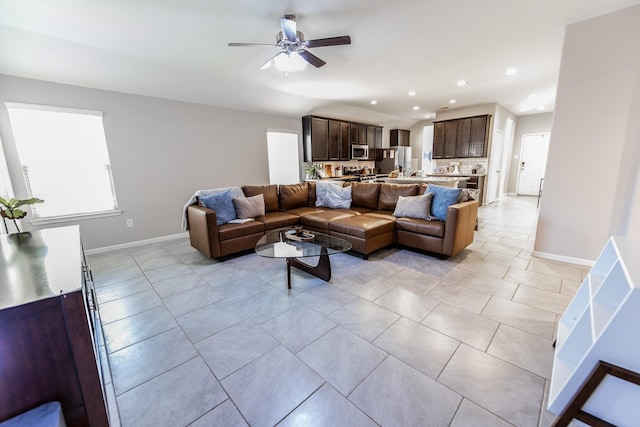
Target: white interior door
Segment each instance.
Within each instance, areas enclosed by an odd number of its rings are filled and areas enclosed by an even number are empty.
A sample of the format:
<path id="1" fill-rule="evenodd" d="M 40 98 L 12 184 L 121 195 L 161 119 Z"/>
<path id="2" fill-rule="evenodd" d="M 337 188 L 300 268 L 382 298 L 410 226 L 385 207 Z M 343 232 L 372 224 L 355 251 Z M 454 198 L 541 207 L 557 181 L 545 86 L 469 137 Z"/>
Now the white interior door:
<path id="1" fill-rule="evenodd" d="M 542 134 L 529 134 L 523 135 L 520 162 L 517 190 L 517 195 L 526 195 L 537 196 L 540 188 L 541 180 L 544 176 L 545 172 L 550 136 L 549 132 Z"/>
<path id="2" fill-rule="evenodd" d="M 502 130 L 494 130 L 491 146 L 488 166 L 487 185 L 487 189 L 485 197 L 485 204 L 489 204 L 494 202 L 499 199 L 499 195 L 501 179 L 501 174 L 503 151 L 503 141 L 504 135 Z"/>

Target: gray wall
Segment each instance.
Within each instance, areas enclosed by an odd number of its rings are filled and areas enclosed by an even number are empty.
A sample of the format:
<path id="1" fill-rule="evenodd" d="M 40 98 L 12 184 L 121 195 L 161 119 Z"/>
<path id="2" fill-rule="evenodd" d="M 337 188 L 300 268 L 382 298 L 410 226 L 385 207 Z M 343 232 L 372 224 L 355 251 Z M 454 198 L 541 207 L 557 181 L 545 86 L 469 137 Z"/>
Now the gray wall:
<path id="1" fill-rule="evenodd" d="M 277 130 L 301 132 L 300 118 L 274 116 L 65 85 L 0 75 L 0 132 L 16 196 L 27 196 L 4 101 L 9 101 L 100 110 L 104 112 L 103 119 L 119 207 L 124 213 L 120 216 L 84 220 L 55 225 L 80 224 L 85 249 L 92 249 L 181 233 L 181 215 L 183 205 L 195 190 L 226 186 L 268 183 L 268 171 L 266 130 Z M 134 228 L 126 228 L 125 219 L 134 219 Z M 24 220 L 25 228 L 33 228 Z"/>
<path id="2" fill-rule="evenodd" d="M 516 124 L 514 141 L 513 146 L 513 151 L 510 160 L 508 183 L 506 192 L 510 194 L 515 194 L 516 190 L 523 135 L 530 134 L 549 133 L 551 130 L 553 115 L 552 113 L 543 113 L 518 117 Z"/>
<path id="3" fill-rule="evenodd" d="M 640 52 L 640 5 L 568 26 L 563 50 L 545 181 L 534 248 L 537 255 L 578 260 L 594 260 L 611 234 L 640 237 L 640 192 L 637 188 L 640 159 Z"/>

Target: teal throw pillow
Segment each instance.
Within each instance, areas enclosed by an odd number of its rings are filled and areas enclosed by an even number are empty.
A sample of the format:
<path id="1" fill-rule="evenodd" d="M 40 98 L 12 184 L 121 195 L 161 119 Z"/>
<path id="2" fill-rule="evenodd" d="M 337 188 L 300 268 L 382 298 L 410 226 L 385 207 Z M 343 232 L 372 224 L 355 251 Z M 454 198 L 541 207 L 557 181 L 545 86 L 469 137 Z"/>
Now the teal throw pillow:
<path id="1" fill-rule="evenodd" d="M 461 188 L 452 188 L 429 184 L 427 194 L 433 194 L 433 199 L 431 205 L 431 213 L 437 220 L 446 221 L 446 217 L 449 205 L 450 206 L 457 203 L 462 190 Z"/>
<path id="2" fill-rule="evenodd" d="M 205 207 L 215 210 L 217 223 L 219 225 L 225 224 L 234 219 L 236 219 L 236 214 L 230 189 L 221 193 L 200 197 L 199 199 Z"/>

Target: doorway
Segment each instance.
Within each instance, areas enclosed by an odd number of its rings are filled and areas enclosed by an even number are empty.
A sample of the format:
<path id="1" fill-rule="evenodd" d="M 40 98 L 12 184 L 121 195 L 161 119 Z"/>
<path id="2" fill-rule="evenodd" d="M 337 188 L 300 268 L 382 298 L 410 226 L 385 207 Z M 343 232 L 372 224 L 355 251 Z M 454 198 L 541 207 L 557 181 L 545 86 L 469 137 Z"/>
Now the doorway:
<path id="1" fill-rule="evenodd" d="M 523 135 L 521 148 L 520 163 L 517 186 L 517 195 L 521 195 L 538 196 L 540 191 L 546 168 L 546 164 L 550 137 L 550 133 L 543 133 L 539 134 L 527 134 Z"/>
<path id="2" fill-rule="evenodd" d="M 270 184 L 292 184 L 300 182 L 300 171 L 298 149 L 298 133 L 285 132 L 267 131 L 269 177 Z"/>
<path id="3" fill-rule="evenodd" d="M 502 130 L 494 130 L 491 145 L 490 155 L 488 164 L 487 187 L 487 192 L 485 198 L 485 204 L 490 204 L 499 199 L 500 184 L 502 180 L 501 175 L 503 152 L 504 134 Z"/>

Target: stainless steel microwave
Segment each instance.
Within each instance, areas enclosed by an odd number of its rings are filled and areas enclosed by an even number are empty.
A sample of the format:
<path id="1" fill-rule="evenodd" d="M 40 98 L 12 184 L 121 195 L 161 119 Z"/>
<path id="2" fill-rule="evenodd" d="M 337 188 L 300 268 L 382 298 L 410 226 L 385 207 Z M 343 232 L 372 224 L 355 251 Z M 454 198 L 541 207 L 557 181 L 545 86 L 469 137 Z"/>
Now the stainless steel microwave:
<path id="1" fill-rule="evenodd" d="M 352 144 L 351 147 L 351 159 L 354 160 L 368 160 L 369 158 L 369 149 L 368 145 L 364 145 Z"/>

